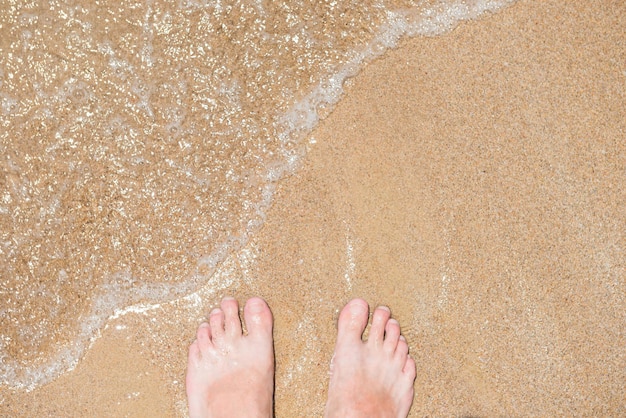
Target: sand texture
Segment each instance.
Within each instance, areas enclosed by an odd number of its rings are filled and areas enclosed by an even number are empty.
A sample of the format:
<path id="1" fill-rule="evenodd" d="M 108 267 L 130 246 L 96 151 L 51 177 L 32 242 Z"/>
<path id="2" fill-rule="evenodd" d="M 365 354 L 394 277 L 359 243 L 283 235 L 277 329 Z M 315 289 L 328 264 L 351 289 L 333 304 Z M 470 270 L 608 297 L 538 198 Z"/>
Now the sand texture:
<path id="1" fill-rule="evenodd" d="M 626 416 L 626 69 L 626 7 L 622 1 L 575 2 L 523 0 L 499 13 L 463 24 L 445 36 L 407 40 L 349 81 L 344 98 L 311 134 L 306 158 L 295 174 L 282 181 L 264 225 L 243 250 L 232 254 L 206 286 L 193 297 L 112 319 L 75 369 L 31 392 L 0 390 L 0 416 L 184 416 L 184 379 L 186 350 L 200 321 L 227 293 L 242 301 L 255 294 L 268 300 L 275 317 L 276 381 L 276 416 L 281 417 L 319 417 L 323 410 L 338 309 L 352 297 L 363 297 L 372 305 L 387 304 L 401 324 L 419 368 L 412 416 Z"/>

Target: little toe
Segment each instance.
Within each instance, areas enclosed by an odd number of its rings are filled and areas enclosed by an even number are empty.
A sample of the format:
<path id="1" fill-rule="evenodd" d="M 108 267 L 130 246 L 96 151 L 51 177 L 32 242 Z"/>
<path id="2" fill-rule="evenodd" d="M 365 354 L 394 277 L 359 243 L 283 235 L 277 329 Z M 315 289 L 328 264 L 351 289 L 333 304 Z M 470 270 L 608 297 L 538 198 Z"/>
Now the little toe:
<path id="1" fill-rule="evenodd" d="M 195 364 L 201 356 L 201 351 L 197 340 L 194 340 L 190 345 L 188 351 L 188 362 L 191 366 L 191 364 Z"/>
<path id="2" fill-rule="evenodd" d="M 405 338 L 402 336 L 400 336 L 398 342 L 394 356 L 403 367 L 407 361 L 409 348 Z"/>
<path id="3" fill-rule="evenodd" d="M 416 375 L 416 365 L 414 360 L 412 357 L 408 356 L 402 371 L 404 376 L 411 382 L 415 381 Z"/>
<path id="4" fill-rule="evenodd" d="M 270 309 L 266 302 L 262 299 L 257 297 L 253 297 L 247 301 L 244 310 L 244 317 L 248 334 L 254 338 L 272 339 L 273 321 L 273 317 Z"/>
<path id="5" fill-rule="evenodd" d="M 209 315 L 209 324 L 211 329 L 212 341 L 219 341 L 223 339 L 225 334 L 224 327 L 224 313 L 222 309 L 218 308 L 214 308 Z"/>
<path id="6" fill-rule="evenodd" d="M 211 328 L 208 322 L 202 322 L 199 326 L 197 330 L 196 336 L 196 340 L 198 344 L 198 348 L 201 350 L 204 350 L 212 345 L 211 338 Z"/>
<path id="7" fill-rule="evenodd" d="M 236 299 L 229 297 L 227 297 L 222 300 L 221 305 L 222 310 L 224 313 L 224 324 L 225 332 L 227 335 L 232 337 L 241 336 L 242 333 L 241 322 L 239 315 L 239 310 L 238 303 Z"/>
<path id="8" fill-rule="evenodd" d="M 383 344 L 385 351 L 389 353 L 394 353 L 397 347 L 400 335 L 400 326 L 397 320 L 390 318 L 387 322 L 385 329 L 384 343 Z"/>
<path id="9" fill-rule="evenodd" d="M 345 305 L 340 313 L 338 321 L 338 331 L 337 342 L 346 341 L 352 342 L 357 340 L 362 342 L 362 335 L 367 325 L 369 313 L 369 307 L 366 301 L 362 299 L 353 299 Z"/>
<path id="10" fill-rule="evenodd" d="M 373 342 L 377 346 L 382 345 L 386 325 L 389 319 L 391 314 L 389 309 L 385 306 L 380 306 L 375 309 L 373 314 L 371 328 L 369 333 L 368 342 Z"/>

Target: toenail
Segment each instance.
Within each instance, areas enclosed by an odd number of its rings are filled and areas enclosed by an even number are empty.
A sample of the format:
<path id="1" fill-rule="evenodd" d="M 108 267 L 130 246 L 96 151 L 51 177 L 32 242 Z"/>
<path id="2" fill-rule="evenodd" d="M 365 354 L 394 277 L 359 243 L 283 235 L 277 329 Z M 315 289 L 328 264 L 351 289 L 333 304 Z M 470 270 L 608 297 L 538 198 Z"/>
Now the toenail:
<path id="1" fill-rule="evenodd" d="M 379 306 L 378 309 L 386 310 L 386 311 L 390 312 L 390 308 L 389 308 L 386 306 Z"/>
<path id="2" fill-rule="evenodd" d="M 263 302 L 259 300 L 252 300 L 251 302 L 250 300 L 248 307 L 250 312 L 254 314 L 257 314 L 263 312 L 265 307 Z"/>
<path id="3" fill-rule="evenodd" d="M 352 302 L 350 305 L 350 313 L 354 315 L 358 315 L 361 314 L 366 311 L 366 308 L 362 303 L 358 302 Z"/>
<path id="4" fill-rule="evenodd" d="M 217 308 L 213 308 L 215 309 L 212 309 L 209 315 L 213 315 L 218 314 L 221 312 L 221 309 Z"/>

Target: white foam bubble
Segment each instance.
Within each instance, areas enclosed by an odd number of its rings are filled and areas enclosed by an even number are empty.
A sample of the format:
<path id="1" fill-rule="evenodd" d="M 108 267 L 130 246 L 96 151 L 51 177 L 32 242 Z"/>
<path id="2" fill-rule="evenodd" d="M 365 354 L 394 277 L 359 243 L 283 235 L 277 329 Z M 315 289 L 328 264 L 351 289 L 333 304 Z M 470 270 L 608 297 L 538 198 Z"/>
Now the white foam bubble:
<path id="1" fill-rule="evenodd" d="M 5 115 L 10 115 L 16 113 L 18 110 L 18 103 L 19 103 L 17 99 L 6 94 L 0 94 L 0 107 Z"/>

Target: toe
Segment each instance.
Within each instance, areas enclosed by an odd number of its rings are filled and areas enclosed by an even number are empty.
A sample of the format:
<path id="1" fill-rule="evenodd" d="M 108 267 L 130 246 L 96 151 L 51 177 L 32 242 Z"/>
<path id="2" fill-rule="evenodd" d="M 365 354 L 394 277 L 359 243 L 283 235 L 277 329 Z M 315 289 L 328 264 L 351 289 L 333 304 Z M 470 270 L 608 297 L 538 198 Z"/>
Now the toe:
<path id="1" fill-rule="evenodd" d="M 397 347 L 400 335 L 400 329 L 399 322 L 392 318 L 387 321 L 385 329 L 384 343 L 383 344 L 385 351 L 389 353 L 394 353 Z"/>
<path id="2" fill-rule="evenodd" d="M 196 363 L 201 356 L 201 353 L 197 339 L 196 341 L 195 339 L 189 347 L 188 354 L 188 363 L 189 365 L 196 364 Z"/>
<path id="3" fill-rule="evenodd" d="M 224 314 L 224 323 L 225 333 L 229 336 L 235 337 L 242 335 L 241 322 L 239 315 L 239 311 L 238 302 L 233 298 L 227 297 L 222 300 L 221 307 Z"/>
<path id="4" fill-rule="evenodd" d="M 209 315 L 209 324 L 211 329 L 211 333 L 213 341 L 218 341 L 223 339 L 225 333 L 224 330 L 224 312 L 219 308 L 214 308 Z"/>
<path id="5" fill-rule="evenodd" d="M 338 323 L 338 335 L 337 339 L 338 343 L 342 341 L 352 341 L 356 340 L 361 341 L 362 335 L 368 322 L 369 310 L 368 304 L 362 299 L 353 299 L 344 307 L 340 313 Z"/>
<path id="6" fill-rule="evenodd" d="M 411 382 L 415 381 L 416 375 L 416 365 L 414 359 L 409 356 L 408 355 L 406 362 L 402 371 L 404 376 Z"/>
<path id="7" fill-rule="evenodd" d="M 379 306 L 374 312 L 372 320 L 371 328 L 369 333 L 368 342 L 374 343 L 376 347 L 377 346 L 381 346 L 383 342 L 384 334 L 386 327 L 388 321 L 390 317 L 390 309 L 384 306 Z"/>
<path id="8" fill-rule="evenodd" d="M 403 367 L 404 367 L 405 364 L 407 360 L 409 348 L 407 343 L 404 337 L 400 335 L 399 339 L 394 356 Z"/>
<path id="9" fill-rule="evenodd" d="M 197 330 L 196 337 L 197 345 L 200 350 L 204 350 L 212 345 L 211 338 L 211 329 L 209 323 L 203 321 L 199 326 Z"/>
<path id="10" fill-rule="evenodd" d="M 244 317 L 249 337 L 250 336 L 257 338 L 272 338 L 273 320 L 272 314 L 270 309 L 266 302 L 263 299 L 255 297 L 248 300 L 244 308 Z"/>

